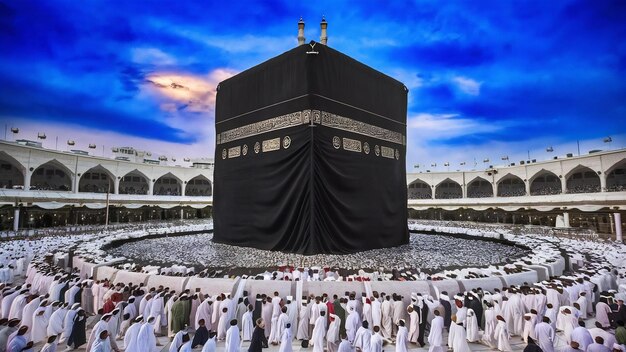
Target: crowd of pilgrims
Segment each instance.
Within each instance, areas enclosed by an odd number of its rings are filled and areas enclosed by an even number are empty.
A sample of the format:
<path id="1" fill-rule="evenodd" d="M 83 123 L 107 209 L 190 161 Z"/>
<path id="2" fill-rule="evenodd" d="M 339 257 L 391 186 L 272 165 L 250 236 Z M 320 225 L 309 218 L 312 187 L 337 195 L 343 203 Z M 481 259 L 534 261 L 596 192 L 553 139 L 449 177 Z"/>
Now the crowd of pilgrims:
<path id="1" fill-rule="evenodd" d="M 411 348 L 428 346 L 429 352 L 470 352 L 469 343 L 480 343 L 503 352 L 512 351 L 511 339 L 520 338 L 525 341 L 528 352 L 553 352 L 557 349 L 564 352 L 626 352 L 626 307 L 624 303 L 625 292 L 614 291 L 625 278 L 609 273 L 611 290 L 601 292 L 585 273 L 575 274 L 533 284 L 505 287 L 488 292 L 479 288 L 452 296 L 443 291 L 436 297 L 416 292 L 407 297 L 388 292 L 357 293 L 348 291 L 342 296 L 325 294 L 304 296 L 299 299 L 289 296 L 281 297 L 278 292 L 248 296 L 248 292 L 238 290 L 233 294 L 206 295 L 198 290 L 178 292 L 164 286 L 154 287 L 88 279 L 81 280 L 78 271 L 68 273 L 44 262 L 33 262 L 27 268 L 24 284 L 15 286 L 1 285 L 0 316 L 0 352 L 40 351 L 45 352 L 83 348 L 90 352 L 126 351 L 133 352 L 155 352 L 165 348 L 171 352 L 199 350 L 215 351 L 218 343 L 223 343 L 226 352 L 240 351 L 244 342 L 249 345 L 248 351 L 259 351 L 270 345 L 277 345 L 280 352 L 291 351 L 296 340 L 314 352 L 350 352 L 379 352 L 384 349 L 404 352 Z M 168 347 L 159 344 L 157 336 L 168 336 L 171 341 Z"/>

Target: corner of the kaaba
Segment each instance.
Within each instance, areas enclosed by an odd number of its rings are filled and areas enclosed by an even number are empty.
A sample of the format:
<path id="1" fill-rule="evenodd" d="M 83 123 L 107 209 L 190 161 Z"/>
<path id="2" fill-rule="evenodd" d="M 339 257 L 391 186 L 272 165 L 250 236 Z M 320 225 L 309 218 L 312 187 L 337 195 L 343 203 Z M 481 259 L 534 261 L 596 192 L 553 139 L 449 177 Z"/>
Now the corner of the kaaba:
<path id="1" fill-rule="evenodd" d="M 216 103 L 216 136 L 214 210 L 214 241 L 234 245 L 305 254 L 341 254 L 408 244 L 406 172 L 406 125 L 407 91 L 403 84 L 327 46 L 313 42 L 295 48 L 220 83 Z"/>

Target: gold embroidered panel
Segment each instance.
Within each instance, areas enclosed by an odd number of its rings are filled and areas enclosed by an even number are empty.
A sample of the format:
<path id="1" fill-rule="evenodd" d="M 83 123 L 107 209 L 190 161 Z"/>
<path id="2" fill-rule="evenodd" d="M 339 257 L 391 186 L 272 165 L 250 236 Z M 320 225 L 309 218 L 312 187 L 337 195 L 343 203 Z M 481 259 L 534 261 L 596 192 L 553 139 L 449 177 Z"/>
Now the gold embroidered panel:
<path id="1" fill-rule="evenodd" d="M 321 112 L 321 125 L 328 127 L 355 133 L 393 143 L 404 145 L 405 140 L 403 134 L 372 125 L 352 119 L 327 112 Z"/>
<path id="2" fill-rule="evenodd" d="M 350 132 L 377 139 L 401 145 L 406 145 L 406 137 L 401 133 L 389 130 L 342 116 L 318 110 L 303 110 L 261 121 L 222 132 L 216 135 L 216 140 L 218 145 L 278 130 L 305 124 L 321 124 L 322 126 Z"/>
<path id="3" fill-rule="evenodd" d="M 347 138 L 343 138 L 343 146 L 344 150 L 352 151 L 361 153 L 362 149 L 361 141 Z"/>
<path id="4" fill-rule="evenodd" d="M 308 118 L 310 118 L 310 110 L 305 110 L 283 115 L 225 131 L 220 133 L 216 136 L 217 144 L 222 144 L 265 133 L 278 130 L 296 126 L 309 123 L 305 119 L 305 112 L 308 111 Z"/>
<path id="5" fill-rule="evenodd" d="M 262 151 L 265 152 L 279 150 L 281 145 L 280 138 L 273 138 L 275 139 L 265 140 L 262 143 Z"/>
<path id="6" fill-rule="evenodd" d="M 381 146 L 381 153 L 382 157 L 393 159 L 395 158 L 395 153 L 393 148 L 390 148 L 385 146 Z"/>
<path id="7" fill-rule="evenodd" d="M 232 147 L 228 149 L 228 158 L 235 158 L 240 156 L 241 154 L 241 146 L 235 146 L 237 147 Z"/>

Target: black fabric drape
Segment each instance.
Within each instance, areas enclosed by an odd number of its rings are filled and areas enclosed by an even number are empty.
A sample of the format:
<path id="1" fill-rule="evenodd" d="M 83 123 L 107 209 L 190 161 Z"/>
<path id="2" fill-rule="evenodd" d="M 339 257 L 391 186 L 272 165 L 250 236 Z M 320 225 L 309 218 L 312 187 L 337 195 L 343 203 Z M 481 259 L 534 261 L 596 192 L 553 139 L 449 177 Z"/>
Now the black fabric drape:
<path id="1" fill-rule="evenodd" d="M 216 145 L 214 181 L 214 240 L 218 242 L 264 249 L 310 254 L 323 253 L 348 253 L 408 243 L 406 182 L 405 145 L 355 131 L 330 127 L 317 122 L 247 136 Z M 406 135 L 406 88 L 400 83 L 328 47 L 318 44 L 312 49 L 310 45 L 304 45 L 220 83 L 216 106 L 216 134 L 279 116 L 310 109 L 330 113 Z M 275 138 L 280 138 L 280 150 L 256 152 L 254 146 Z M 363 149 L 359 153 L 343 148 L 344 138 L 358 141 Z M 232 158 L 222 156 L 232 147 L 248 151 Z M 380 155 L 380 148 L 391 148 L 394 152 L 391 158 Z M 306 54 L 313 49 L 319 54 Z"/>

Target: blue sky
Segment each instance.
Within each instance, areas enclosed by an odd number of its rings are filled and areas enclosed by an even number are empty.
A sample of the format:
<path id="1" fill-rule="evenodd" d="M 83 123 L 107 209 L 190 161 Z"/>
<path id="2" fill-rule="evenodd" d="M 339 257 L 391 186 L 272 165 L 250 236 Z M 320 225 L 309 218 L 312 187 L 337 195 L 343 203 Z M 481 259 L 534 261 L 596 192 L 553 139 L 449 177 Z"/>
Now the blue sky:
<path id="1" fill-rule="evenodd" d="M 0 123 L 9 127 L 20 127 L 19 137 L 35 139 L 38 131 L 47 133 L 46 147 L 55 148 L 57 135 L 64 150 L 66 138 L 75 140 L 79 149 L 94 142 L 107 156 L 112 146 L 128 145 L 173 157 L 212 157 L 214 149 L 214 111 L 215 87 L 220 81 L 296 46 L 297 19 L 304 16 L 307 40 L 319 40 L 319 22 L 323 14 L 329 22 L 329 46 L 402 81 L 409 89 L 407 166 L 420 165 L 419 171 L 449 162 L 454 170 L 464 160 L 468 169 L 488 158 L 497 165 L 503 155 L 515 161 L 528 157 L 541 159 L 576 151 L 577 140 L 583 154 L 589 150 L 626 147 L 626 4 L 623 0 L 591 1 L 314 1 L 84 1 L 44 1 L 16 0 L 0 2 Z M 608 135 L 614 140 L 609 145 L 602 142 Z M 555 151 L 549 155 L 544 149 L 551 145 Z"/>

